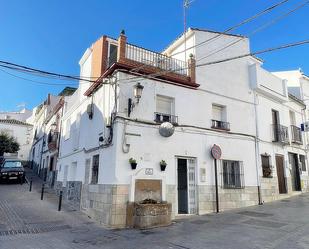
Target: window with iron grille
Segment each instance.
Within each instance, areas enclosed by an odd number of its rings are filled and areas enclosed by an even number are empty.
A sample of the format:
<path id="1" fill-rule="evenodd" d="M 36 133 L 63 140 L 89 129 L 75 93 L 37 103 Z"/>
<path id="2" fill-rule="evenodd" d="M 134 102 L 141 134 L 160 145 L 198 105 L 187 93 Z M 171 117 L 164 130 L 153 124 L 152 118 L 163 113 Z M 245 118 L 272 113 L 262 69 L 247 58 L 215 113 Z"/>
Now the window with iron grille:
<path id="1" fill-rule="evenodd" d="M 261 155 L 261 161 L 262 165 L 263 177 L 272 177 L 272 170 L 270 162 L 270 158 L 271 159 L 269 155 Z"/>
<path id="2" fill-rule="evenodd" d="M 305 156 L 303 155 L 299 155 L 299 158 L 301 166 L 302 171 L 306 171 L 306 169 Z"/>
<path id="3" fill-rule="evenodd" d="M 222 186 L 223 188 L 232 189 L 237 189 L 244 188 L 244 178 L 243 167 L 243 163 L 239 161 L 223 160 L 222 163 Z"/>
<path id="4" fill-rule="evenodd" d="M 95 155 L 93 156 L 92 165 L 92 171 L 91 184 L 97 184 L 98 182 L 99 165 L 99 155 Z"/>

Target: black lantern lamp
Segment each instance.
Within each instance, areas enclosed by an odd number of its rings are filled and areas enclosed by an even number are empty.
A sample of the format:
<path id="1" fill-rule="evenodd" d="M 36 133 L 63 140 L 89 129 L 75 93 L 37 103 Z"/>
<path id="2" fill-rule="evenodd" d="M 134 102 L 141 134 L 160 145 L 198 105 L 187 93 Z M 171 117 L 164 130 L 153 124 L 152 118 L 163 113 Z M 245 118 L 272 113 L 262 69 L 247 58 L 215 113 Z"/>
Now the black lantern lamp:
<path id="1" fill-rule="evenodd" d="M 138 104 L 142 95 L 142 94 L 144 87 L 141 83 L 138 82 L 135 86 L 134 84 L 134 97 L 136 100 L 136 104 Z M 130 98 L 128 100 L 128 117 L 130 117 L 131 111 L 132 113 L 134 106 L 135 108 L 135 104 L 134 101 Z"/>

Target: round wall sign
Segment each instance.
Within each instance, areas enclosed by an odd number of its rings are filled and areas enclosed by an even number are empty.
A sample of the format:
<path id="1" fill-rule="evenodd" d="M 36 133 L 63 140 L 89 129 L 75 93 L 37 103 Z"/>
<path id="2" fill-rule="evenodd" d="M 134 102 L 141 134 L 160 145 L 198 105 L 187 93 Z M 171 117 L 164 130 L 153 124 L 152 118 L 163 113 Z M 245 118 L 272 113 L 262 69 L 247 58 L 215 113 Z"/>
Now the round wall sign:
<path id="1" fill-rule="evenodd" d="M 221 158 L 222 153 L 221 148 L 217 145 L 215 143 L 211 149 L 211 153 L 213 158 L 218 160 L 219 159 Z"/>

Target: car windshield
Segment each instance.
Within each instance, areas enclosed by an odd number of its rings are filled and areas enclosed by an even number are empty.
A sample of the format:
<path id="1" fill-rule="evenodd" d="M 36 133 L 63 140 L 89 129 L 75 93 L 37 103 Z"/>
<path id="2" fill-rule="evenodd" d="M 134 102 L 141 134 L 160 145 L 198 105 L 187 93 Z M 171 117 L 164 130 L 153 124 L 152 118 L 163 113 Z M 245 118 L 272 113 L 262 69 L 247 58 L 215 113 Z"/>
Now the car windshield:
<path id="1" fill-rule="evenodd" d="M 17 161 L 7 161 L 3 164 L 3 168 L 15 168 L 22 167 L 22 166 L 21 162 Z"/>

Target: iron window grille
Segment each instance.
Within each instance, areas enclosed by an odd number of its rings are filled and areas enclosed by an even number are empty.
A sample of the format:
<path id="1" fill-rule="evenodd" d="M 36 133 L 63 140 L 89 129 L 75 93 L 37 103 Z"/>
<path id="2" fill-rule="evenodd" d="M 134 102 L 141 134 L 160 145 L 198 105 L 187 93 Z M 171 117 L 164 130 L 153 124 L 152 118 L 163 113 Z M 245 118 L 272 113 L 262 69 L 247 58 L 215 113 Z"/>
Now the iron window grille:
<path id="1" fill-rule="evenodd" d="M 212 124 L 211 128 L 216 129 L 224 130 L 229 131 L 230 129 L 230 124 L 231 123 L 222 121 L 216 120 L 212 120 Z"/>
<path id="2" fill-rule="evenodd" d="M 222 163 L 222 187 L 226 189 L 240 189 L 244 188 L 244 180 L 243 163 L 239 161 L 223 160 Z"/>
<path id="3" fill-rule="evenodd" d="M 269 155 L 261 155 L 262 168 L 263 176 L 263 177 L 267 178 L 271 178 L 272 176 L 272 167 L 270 163 L 270 159 L 271 159 Z"/>
<path id="4" fill-rule="evenodd" d="M 99 155 L 95 155 L 93 156 L 92 171 L 91 184 L 97 184 L 98 182 L 99 165 Z"/>
<path id="5" fill-rule="evenodd" d="M 161 113 L 155 112 L 155 118 L 154 116 L 155 120 L 154 121 L 158 123 L 169 122 L 173 124 L 177 124 L 178 122 L 178 117 L 174 115 Z"/>
<path id="6" fill-rule="evenodd" d="M 289 138 L 288 127 L 281 125 L 274 124 L 273 126 L 272 124 L 273 130 L 273 142 L 278 142 L 284 144 L 289 144 Z"/>
<path id="7" fill-rule="evenodd" d="M 303 155 L 299 155 L 299 160 L 301 165 L 301 169 L 302 171 L 306 171 L 306 167 L 305 156 Z"/>
<path id="8" fill-rule="evenodd" d="M 294 125 L 291 125 L 291 142 L 294 143 L 298 144 L 302 144 L 302 136 L 301 129 L 298 127 Z"/>

